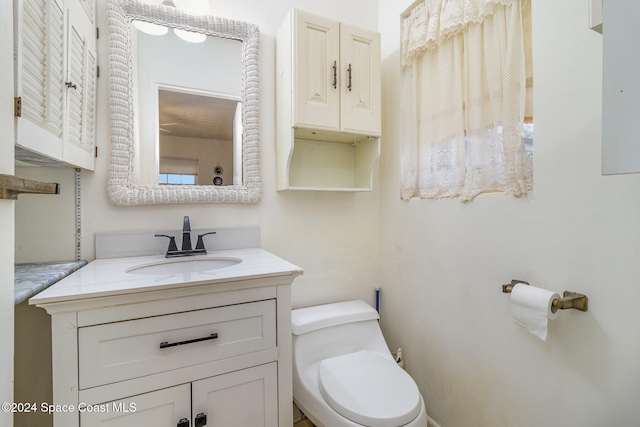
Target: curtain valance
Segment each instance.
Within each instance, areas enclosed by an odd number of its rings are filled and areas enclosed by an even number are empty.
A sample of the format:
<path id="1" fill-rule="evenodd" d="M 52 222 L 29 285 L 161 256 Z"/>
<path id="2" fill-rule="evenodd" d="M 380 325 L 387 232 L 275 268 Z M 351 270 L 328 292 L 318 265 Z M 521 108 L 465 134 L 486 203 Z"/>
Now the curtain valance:
<path id="1" fill-rule="evenodd" d="M 447 38 L 464 30 L 469 23 L 480 23 L 488 16 L 493 15 L 495 5 L 507 6 L 517 0 L 427 0 L 418 4 L 402 22 L 402 66 L 406 67 L 412 63 L 414 58 L 421 56 L 424 51 L 436 48 Z"/>

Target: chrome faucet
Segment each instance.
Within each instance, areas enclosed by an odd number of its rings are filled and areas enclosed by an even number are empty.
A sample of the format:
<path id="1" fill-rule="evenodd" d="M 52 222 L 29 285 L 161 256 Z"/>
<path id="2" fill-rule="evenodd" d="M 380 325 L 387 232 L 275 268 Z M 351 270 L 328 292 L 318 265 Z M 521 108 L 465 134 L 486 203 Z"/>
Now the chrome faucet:
<path id="1" fill-rule="evenodd" d="M 198 255 L 207 253 L 203 240 L 203 237 L 210 234 L 216 234 L 216 232 L 210 232 L 199 235 L 195 249 L 192 248 L 191 237 L 191 230 L 189 216 L 184 216 L 183 221 L 183 229 L 182 246 L 181 250 L 178 250 L 175 240 L 175 236 L 172 236 L 160 234 L 155 234 L 155 237 L 165 237 L 170 239 L 169 245 L 165 257 L 174 257 Z"/>

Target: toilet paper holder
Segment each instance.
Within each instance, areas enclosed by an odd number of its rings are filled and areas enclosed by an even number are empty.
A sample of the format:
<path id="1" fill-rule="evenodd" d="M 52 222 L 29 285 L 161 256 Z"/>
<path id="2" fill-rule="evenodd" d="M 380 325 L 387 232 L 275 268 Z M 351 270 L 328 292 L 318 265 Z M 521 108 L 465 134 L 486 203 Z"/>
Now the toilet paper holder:
<path id="1" fill-rule="evenodd" d="M 582 294 L 570 291 L 564 291 L 562 299 L 554 299 L 552 302 L 552 306 L 558 309 L 576 309 L 584 312 L 588 311 L 588 297 Z M 515 285 L 521 283 L 529 286 L 529 282 L 513 279 L 510 284 L 502 285 L 502 293 L 511 293 Z"/>

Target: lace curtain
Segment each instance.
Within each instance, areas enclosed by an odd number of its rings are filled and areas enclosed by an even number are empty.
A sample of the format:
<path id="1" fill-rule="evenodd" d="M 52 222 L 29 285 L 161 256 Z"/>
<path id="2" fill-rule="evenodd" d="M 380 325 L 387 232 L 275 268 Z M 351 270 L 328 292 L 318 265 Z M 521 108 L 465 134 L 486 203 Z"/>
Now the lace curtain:
<path id="1" fill-rule="evenodd" d="M 525 194 L 533 188 L 532 161 L 527 155 L 522 138 L 522 125 L 524 117 L 526 82 L 520 0 L 426 0 L 415 8 L 402 24 L 403 109 L 402 114 L 402 199 L 415 197 L 430 198 L 458 197 L 469 201 L 482 192 L 501 191 L 517 196 Z"/>

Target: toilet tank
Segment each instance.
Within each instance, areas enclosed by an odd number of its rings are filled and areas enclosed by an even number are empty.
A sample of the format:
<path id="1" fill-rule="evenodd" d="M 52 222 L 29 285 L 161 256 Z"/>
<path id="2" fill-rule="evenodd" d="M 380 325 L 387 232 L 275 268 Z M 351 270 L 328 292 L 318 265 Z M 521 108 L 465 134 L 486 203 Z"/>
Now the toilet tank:
<path id="1" fill-rule="evenodd" d="M 378 323 L 379 316 L 376 310 L 362 300 L 350 301 L 292 310 L 292 337 L 294 365 L 299 369 L 318 363 L 322 360 L 333 357 L 362 350 L 376 351 L 386 357 L 392 358 Z"/>

